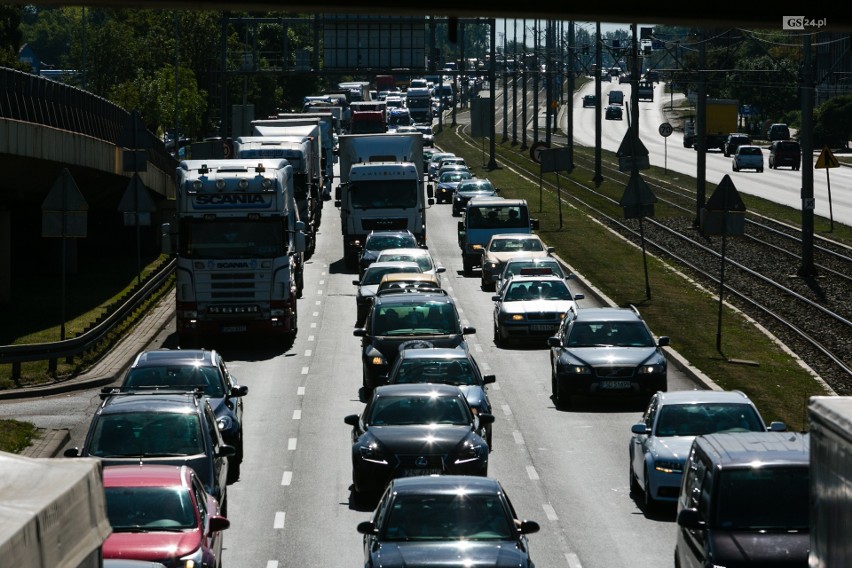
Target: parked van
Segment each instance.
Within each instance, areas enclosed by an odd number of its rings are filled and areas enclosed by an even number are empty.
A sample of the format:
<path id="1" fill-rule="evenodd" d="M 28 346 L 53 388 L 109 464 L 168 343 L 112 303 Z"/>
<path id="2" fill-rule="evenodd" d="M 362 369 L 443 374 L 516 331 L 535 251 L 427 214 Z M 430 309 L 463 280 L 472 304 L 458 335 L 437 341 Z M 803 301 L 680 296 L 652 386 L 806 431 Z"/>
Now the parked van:
<path id="1" fill-rule="evenodd" d="M 685 465 L 677 506 L 677 535 L 675 551 L 675 565 L 681 568 L 703 568 L 707 566 L 763 566 L 808 567 L 810 510 L 809 505 L 809 434 L 789 432 L 740 432 L 712 434 L 695 437 Z"/>
<path id="2" fill-rule="evenodd" d="M 469 275 L 474 267 L 481 266 L 483 252 L 494 234 L 512 233 L 529 234 L 539 228 L 539 219 L 530 219 L 527 201 L 523 199 L 506 199 L 499 197 L 478 197 L 468 201 L 463 220 L 458 222 L 458 242 L 462 254 L 464 275 Z"/>
<path id="3" fill-rule="evenodd" d="M 776 123 L 771 125 L 767 131 L 767 137 L 769 141 L 782 140 L 789 140 L 791 137 L 789 128 L 787 124 L 781 123 Z"/>
<path id="4" fill-rule="evenodd" d="M 801 162 L 801 149 L 799 141 L 789 140 L 777 140 L 772 143 L 769 156 L 769 169 L 776 169 L 780 166 L 786 167 L 788 166 L 795 170 L 799 170 Z"/>

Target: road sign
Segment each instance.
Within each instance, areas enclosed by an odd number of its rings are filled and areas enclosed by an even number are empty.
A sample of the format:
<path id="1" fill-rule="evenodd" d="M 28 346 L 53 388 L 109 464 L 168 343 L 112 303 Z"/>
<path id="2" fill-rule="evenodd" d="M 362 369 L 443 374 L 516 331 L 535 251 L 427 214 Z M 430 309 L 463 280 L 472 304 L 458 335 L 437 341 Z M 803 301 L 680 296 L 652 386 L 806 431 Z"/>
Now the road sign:
<path id="1" fill-rule="evenodd" d="M 87 211 L 89 207 L 67 167 L 63 168 L 44 201 L 42 205 L 42 237 L 63 237 L 85 238 L 87 234 Z"/>
<path id="2" fill-rule="evenodd" d="M 673 131 L 673 128 L 671 124 L 667 122 L 665 122 L 659 125 L 659 134 L 664 137 L 667 137 L 671 135 Z"/>
<path id="3" fill-rule="evenodd" d="M 634 169 L 650 169 L 649 156 L 649 152 L 642 142 L 636 136 L 633 129 L 628 129 L 616 154 L 619 159 L 619 171 L 624 172 L 628 172 Z"/>
<path id="4" fill-rule="evenodd" d="M 825 145 L 814 167 L 815 169 L 834 168 L 839 167 L 839 163 L 837 159 L 828 147 Z"/>
<path id="5" fill-rule="evenodd" d="M 530 149 L 530 153 L 531 159 L 535 162 L 539 164 L 541 163 L 541 157 L 540 155 L 542 150 L 550 147 L 546 142 L 542 141 L 538 141 L 531 145 Z"/>

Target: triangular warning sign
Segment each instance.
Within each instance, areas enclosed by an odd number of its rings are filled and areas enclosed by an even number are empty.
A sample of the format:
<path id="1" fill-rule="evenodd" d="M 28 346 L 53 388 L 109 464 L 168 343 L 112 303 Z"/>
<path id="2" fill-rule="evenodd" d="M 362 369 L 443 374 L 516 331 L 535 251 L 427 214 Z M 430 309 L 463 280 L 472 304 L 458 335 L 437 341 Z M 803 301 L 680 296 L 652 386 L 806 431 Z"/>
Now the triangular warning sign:
<path id="1" fill-rule="evenodd" d="M 746 208 L 730 176 L 726 174 L 716 188 L 706 203 L 705 208 L 712 211 L 738 211 L 745 212 Z"/>
<path id="2" fill-rule="evenodd" d="M 839 167 L 839 163 L 837 159 L 828 147 L 829 146 L 824 146 L 823 150 L 819 156 L 815 165 L 815 169 L 834 168 Z"/>

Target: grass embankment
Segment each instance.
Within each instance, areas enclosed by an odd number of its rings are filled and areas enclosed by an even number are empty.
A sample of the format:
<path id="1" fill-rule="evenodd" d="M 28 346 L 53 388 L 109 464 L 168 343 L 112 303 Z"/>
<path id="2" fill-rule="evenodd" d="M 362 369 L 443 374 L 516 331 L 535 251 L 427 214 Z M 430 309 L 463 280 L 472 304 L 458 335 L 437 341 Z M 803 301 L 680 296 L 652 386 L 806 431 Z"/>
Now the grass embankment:
<path id="1" fill-rule="evenodd" d="M 478 142 L 471 146 L 463 143 L 449 126 L 436 136 L 436 146 L 464 157 L 477 176 L 489 178 L 501 191 L 501 196 L 526 198 L 540 221 L 540 234 L 558 255 L 620 306 L 636 305 L 655 333 L 671 337 L 672 347 L 724 389 L 737 389 L 745 392 L 755 401 L 766 420 L 784 420 L 794 431 L 807 429 L 807 403 L 810 396 L 826 394 L 820 384 L 790 355 L 743 316 L 726 307 L 723 312 L 721 331 L 721 353 L 716 347 L 719 302 L 715 291 L 703 290 L 671 266 L 649 254 L 647 258 L 650 299 L 646 297 L 645 273 L 642 252 L 572 205 L 563 203 L 561 229 L 557 199 L 552 193 L 544 192 L 539 212 L 540 194 L 537 179 L 525 179 L 503 164 L 502 157 L 531 162 L 528 152 L 509 142 L 497 144 L 497 169 L 487 169 L 487 139 L 485 156 Z M 764 200 L 744 196 L 749 211 L 783 219 L 794 225 L 801 224 L 800 212 Z M 560 174 L 563 201 L 578 190 L 572 181 L 589 186 L 592 172 L 577 169 L 570 175 Z M 597 190 L 618 201 L 625 189 L 623 183 L 604 180 Z M 624 217 L 621 208 L 602 199 L 595 202 L 595 206 L 618 218 Z M 657 203 L 655 218 L 682 216 L 682 212 Z M 852 229 L 835 224 L 834 237 L 852 243 Z M 816 232 L 827 232 L 829 227 L 827 219 L 816 219 Z M 689 186 L 690 177 L 669 172 L 669 179 L 682 178 L 683 184 Z M 617 158 L 610 152 L 604 152 L 604 160 L 615 163 Z M 594 151 L 587 148 L 575 148 L 576 153 Z M 663 176 L 662 169 L 654 168 L 653 174 Z M 555 174 L 546 174 L 546 178 L 555 183 Z"/>

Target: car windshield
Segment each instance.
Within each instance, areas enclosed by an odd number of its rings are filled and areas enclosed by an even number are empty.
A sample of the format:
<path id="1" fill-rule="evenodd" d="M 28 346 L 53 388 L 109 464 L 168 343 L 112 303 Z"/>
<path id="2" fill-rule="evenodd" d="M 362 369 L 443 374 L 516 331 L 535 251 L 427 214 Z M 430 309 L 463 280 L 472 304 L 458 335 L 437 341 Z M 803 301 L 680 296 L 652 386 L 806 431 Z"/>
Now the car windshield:
<path id="1" fill-rule="evenodd" d="M 409 266 L 376 266 L 372 265 L 367 268 L 361 281 L 361 286 L 378 285 L 381 281 L 383 276 L 392 273 L 412 273 L 423 272 L 419 267 Z"/>
<path id="2" fill-rule="evenodd" d="M 606 346 L 629 347 L 653 347 L 655 343 L 653 338 L 645 326 L 640 322 L 617 321 L 619 322 L 575 322 L 571 328 L 567 343 L 569 347 L 587 347 Z"/>
<path id="3" fill-rule="evenodd" d="M 89 447 L 89 454 L 96 457 L 108 458 L 115 457 L 166 457 L 204 454 L 204 443 L 199 418 L 195 413 L 161 412 L 141 412 L 137 413 L 107 414 L 100 416 L 95 425 Z"/>
<path id="4" fill-rule="evenodd" d="M 544 250 L 541 242 L 537 239 L 494 239 L 491 243 L 489 250 L 493 252 L 519 252 L 523 251 L 534 252 L 540 252 Z"/>
<path id="5" fill-rule="evenodd" d="M 122 532 L 143 530 L 158 531 L 180 530 L 196 528 L 197 523 L 194 506 L 188 491 L 169 487 L 106 487 L 104 491 L 108 518 L 114 532 Z"/>
<path id="6" fill-rule="evenodd" d="M 373 335 L 399 336 L 428 334 L 433 335 L 441 335 L 456 334 L 460 332 L 457 317 L 451 304 L 434 302 L 423 304 L 407 304 L 392 306 L 380 306 L 374 311 L 373 328 Z"/>
<path id="7" fill-rule="evenodd" d="M 384 540 L 394 541 L 469 540 L 514 540 L 517 534 L 512 517 L 497 495 L 443 494 L 439 495 L 398 495 L 395 499 L 388 515 L 383 532 Z"/>
<path id="8" fill-rule="evenodd" d="M 469 229 L 504 228 L 529 228 L 529 219 L 526 207 L 508 206 L 496 206 L 471 207 L 468 213 L 468 218 L 466 222 Z"/>
<path id="9" fill-rule="evenodd" d="M 573 299 L 572 294 L 564 282 L 556 280 L 548 281 L 533 281 L 511 282 L 506 290 L 505 301 L 544 300 L 569 300 Z"/>
<path id="10" fill-rule="evenodd" d="M 353 182 L 350 186 L 350 196 L 352 207 L 359 209 L 408 208 L 413 208 L 417 206 L 419 185 L 416 180 L 390 180 L 378 182 Z"/>
<path id="11" fill-rule="evenodd" d="M 654 433 L 657 437 L 694 436 L 720 432 L 743 432 L 747 431 L 760 432 L 765 430 L 757 413 L 752 406 L 747 404 L 715 403 L 667 404 L 661 407 L 658 416 Z"/>
<path id="12" fill-rule="evenodd" d="M 719 481 L 718 508 L 715 513 L 715 521 L 711 519 L 711 524 L 725 530 L 807 530 L 810 524 L 809 517 L 809 482 L 808 467 L 757 467 L 742 469 L 722 470 Z"/>
<path id="13" fill-rule="evenodd" d="M 394 426 L 434 424 L 439 425 L 467 425 L 473 421 L 464 399 L 454 396 L 430 396 L 425 394 L 412 396 L 383 396 L 376 398 L 369 408 L 365 422 L 374 426 Z"/>
<path id="14" fill-rule="evenodd" d="M 490 194 L 494 192 L 493 187 L 490 182 L 467 183 L 461 182 L 457 189 L 461 192 L 482 193 L 486 193 Z"/>
<path id="15" fill-rule="evenodd" d="M 225 385 L 217 367 L 206 366 L 185 365 L 181 366 L 145 367 L 131 369 L 125 379 L 122 387 L 130 389 L 141 389 L 164 388 L 192 391 L 199 389 L 208 397 L 221 398 L 225 396 Z"/>
<path id="16" fill-rule="evenodd" d="M 412 248 L 417 246 L 415 238 L 411 236 L 376 235 L 367 238 L 365 245 L 365 250 L 381 250 L 395 248 Z"/>
<path id="17" fill-rule="evenodd" d="M 504 278 L 511 276 L 520 274 L 522 269 L 527 268 L 549 268 L 556 276 L 564 277 L 564 273 L 559 265 L 557 261 L 551 261 L 531 262 L 510 262 L 506 267 Z"/>
<path id="18" fill-rule="evenodd" d="M 478 383 L 475 373 L 470 362 L 466 359 L 427 360 L 411 359 L 402 359 L 400 364 L 390 382 L 399 384 L 406 383 L 441 383 L 455 385 L 477 385 Z"/>
<path id="19" fill-rule="evenodd" d="M 459 171 L 455 172 L 446 172 L 441 175 L 440 182 L 443 183 L 447 183 L 458 182 L 464 179 L 469 179 L 472 175 L 468 172 L 464 172 Z"/>

